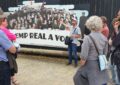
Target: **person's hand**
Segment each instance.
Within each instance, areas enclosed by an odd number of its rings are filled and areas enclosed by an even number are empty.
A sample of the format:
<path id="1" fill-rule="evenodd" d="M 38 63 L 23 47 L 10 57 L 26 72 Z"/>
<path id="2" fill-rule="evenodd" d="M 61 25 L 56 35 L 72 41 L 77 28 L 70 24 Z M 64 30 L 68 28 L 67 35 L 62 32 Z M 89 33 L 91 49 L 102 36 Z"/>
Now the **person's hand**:
<path id="1" fill-rule="evenodd" d="M 74 38 L 77 36 L 74 34 L 72 34 L 71 37 Z"/>
<path id="2" fill-rule="evenodd" d="M 80 61 L 80 65 L 83 66 L 85 65 L 86 61 L 86 60 L 81 59 Z"/>
<path id="3" fill-rule="evenodd" d="M 120 24 L 120 22 L 118 21 L 114 23 L 113 26 L 116 33 L 118 33 L 118 27 Z"/>
<path id="4" fill-rule="evenodd" d="M 108 42 L 111 47 L 112 44 L 112 39 L 110 38 Z"/>

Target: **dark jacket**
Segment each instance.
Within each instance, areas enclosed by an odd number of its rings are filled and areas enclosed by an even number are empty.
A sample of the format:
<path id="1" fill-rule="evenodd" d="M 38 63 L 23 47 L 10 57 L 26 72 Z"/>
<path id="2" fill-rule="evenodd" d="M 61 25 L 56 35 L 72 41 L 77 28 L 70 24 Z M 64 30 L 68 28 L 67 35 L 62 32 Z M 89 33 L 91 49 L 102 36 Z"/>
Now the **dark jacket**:
<path id="1" fill-rule="evenodd" d="M 113 37 L 113 42 L 112 43 L 113 47 L 115 47 L 114 51 L 112 52 L 111 61 L 112 65 L 114 62 L 115 65 L 119 65 L 120 63 L 120 31 L 116 36 L 116 33 Z"/>

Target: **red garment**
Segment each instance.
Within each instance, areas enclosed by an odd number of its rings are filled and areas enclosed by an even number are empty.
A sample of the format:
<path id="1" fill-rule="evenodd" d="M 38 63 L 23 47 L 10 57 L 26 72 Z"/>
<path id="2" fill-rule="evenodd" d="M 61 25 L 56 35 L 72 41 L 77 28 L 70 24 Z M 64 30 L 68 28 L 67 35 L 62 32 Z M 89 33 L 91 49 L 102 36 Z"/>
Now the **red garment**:
<path id="1" fill-rule="evenodd" d="M 3 27 L 1 29 L 7 36 L 11 41 L 15 41 L 16 39 L 16 35 L 10 32 L 7 28 Z"/>
<path id="2" fill-rule="evenodd" d="M 109 36 L 109 29 L 107 25 L 102 29 L 102 34 L 106 37 L 108 38 Z"/>

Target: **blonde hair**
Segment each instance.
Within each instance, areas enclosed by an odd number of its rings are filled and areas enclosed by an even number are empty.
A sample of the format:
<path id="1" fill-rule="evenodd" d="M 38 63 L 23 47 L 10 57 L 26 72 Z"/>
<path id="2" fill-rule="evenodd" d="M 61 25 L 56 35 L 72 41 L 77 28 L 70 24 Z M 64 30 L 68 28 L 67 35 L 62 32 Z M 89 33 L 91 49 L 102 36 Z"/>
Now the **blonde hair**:
<path id="1" fill-rule="evenodd" d="M 101 30 L 103 26 L 102 19 L 98 16 L 92 16 L 90 17 L 89 17 L 85 24 L 87 28 L 91 30 L 91 31 L 94 30 L 92 31 L 97 31 Z"/>

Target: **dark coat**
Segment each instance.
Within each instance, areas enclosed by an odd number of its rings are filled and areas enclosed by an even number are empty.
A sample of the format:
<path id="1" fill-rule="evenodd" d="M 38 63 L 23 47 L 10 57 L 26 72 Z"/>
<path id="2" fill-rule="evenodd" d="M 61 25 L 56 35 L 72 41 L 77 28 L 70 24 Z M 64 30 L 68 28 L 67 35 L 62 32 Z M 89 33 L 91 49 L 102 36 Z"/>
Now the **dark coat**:
<path id="1" fill-rule="evenodd" d="M 111 44 L 115 47 L 118 47 L 120 44 L 120 31 L 113 39 L 113 43 Z"/>
<path id="2" fill-rule="evenodd" d="M 82 35 L 82 39 L 84 37 L 85 31 L 85 23 L 87 19 L 87 17 L 85 16 L 81 16 L 80 19 L 79 27 L 80 27 Z"/>

